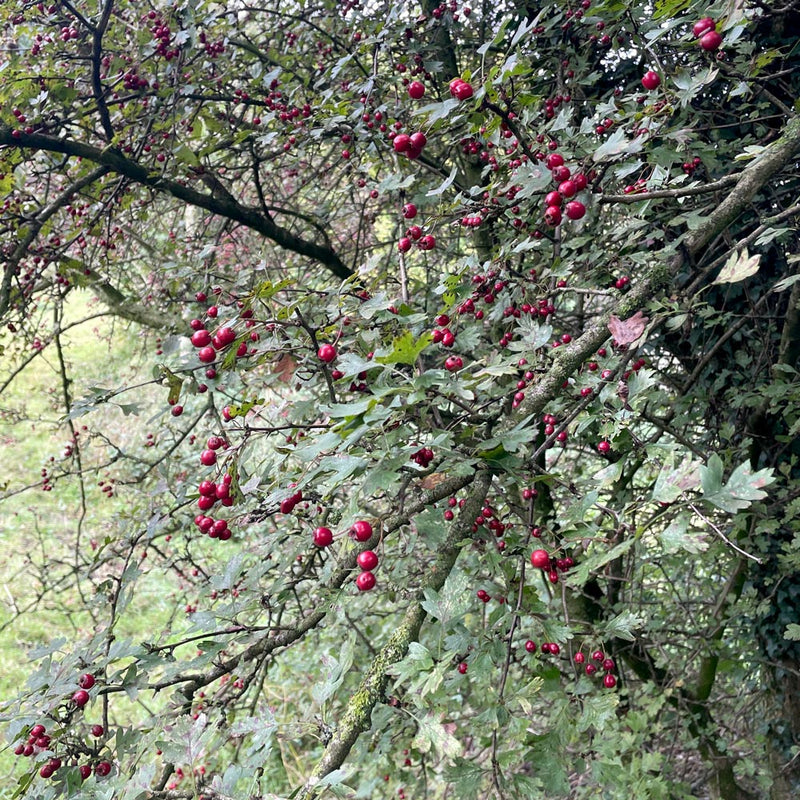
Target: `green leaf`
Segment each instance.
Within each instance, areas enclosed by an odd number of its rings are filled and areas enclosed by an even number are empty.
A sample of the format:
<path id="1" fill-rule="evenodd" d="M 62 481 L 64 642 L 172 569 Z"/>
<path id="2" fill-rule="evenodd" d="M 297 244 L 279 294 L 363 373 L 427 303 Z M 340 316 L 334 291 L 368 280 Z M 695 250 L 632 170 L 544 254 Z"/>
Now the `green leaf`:
<path id="1" fill-rule="evenodd" d="M 444 628 L 453 620 L 462 617 L 472 604 L 472 597 L 469 591 L 471 583 L 464 573 L 459 571 L 450 575 L 441 591 L 437 592 L 430 588 L 426 588 L 424 592 L 425 598 L 421 603 L 423 609 L 432 617 L 439 620 Z"/>
<path id="2" fill-rule="evenodd" d="M 789 623 L 784 634 L 784 639 L 795 641 L 800 641 L 800 624 L 794 623 Z"/>
<path id="3" fill-rule="evenodd" d="M 577 725 L 577 729 L 582 732 L 593 728 L 601 730 L 615 717 L 617 707 L 619 703 L 619 696 L 618 692 L 590 694 L 584 697 L 582 712 Z"/>
<path id="4" fill-rule="evenodd" d="M 423 645 L 417 642 L 411 642 L 409 646 L 408 652 L 405 658 L 391 666 L 389 670 L 390 674 L 397 678 L 398 682 L 404 682 L 417 677 L 421 671 L 428 671 L 433 668 L 434 662 L 429 650 Z"/>
<path id="5" fill-rule="evenodd" d="M 619 127 L 596 149 L 593 155 L 594 162 L 597 163 L 613 158 L 620 155 L 631 155 L 642 151 L 644 146 L 645 136 L 637 136 L 635 139 L 629 140 L 623 128 Z"/>
<path id="6" fill-rule="evenodd" d="M 586 583 L 591 573 L 595 572 L 610 562 L 623 555 L 633 546 L 636 540 L 631 536 L 604 553 L 595 553 L 596 548 L 575 568 L 568 573 L 568 583 L 572 586 L 581 586 Z"/>
<path id="7" fill-rule="evenodd" d="M 457 174 L 457 166 L 454 164 L 448 177 L 436 188 L 428 191 L 425 195 L 429 197 L 441 195 L 451 186 L 454 181 Z"/>
<path id="8" fill-rule="evenodd" d="M 657 535 L 665 552 L 669 554 L 683 551 L 693 554 L 704 552 L 708 547 L 705 534 L 699 531 L 690 531 L 690 518 L 688 514 L 680 514 L 670 522 L 668 526 Z"/>
<path id="9" fill-rule="evenodd" d="M 413 334 L 408 330 L 399 337 L 394 340 L 392 344 L 393 350 L 387 355 L 376 355 L 373 361 L 383 364 L 400 364 L 413 365 L 422 351 L 430 344 L 432 340 L 430 332 L 425 332 L 415 341 Z"/>
<path id="10" fill-rule="evenodd" d="M 332 696 L 339 688 L 353 663 L 355 648 L 355 634 L 353 630 L 342 645 L 338 658 L 328 654 L 321 659 L 327 671 L 324 682 L 315 684 L 312 689 L 312 696 L 317 703 L 321 705 Z"/>
<path id="11" fill-rule="evenodd" d="M 620 638 L 629 641 L 634 641 L 635 637 L 632 632 L 636 628 L 643 626 L 643 620 L 636 613 L 626 610 L 610 619 L 602 626 L 606 636 Z"/>
<path id="12" fill-rule="evenodd" d="M 411 745 L 422 753 L 428 753 L 432 749 L 441 758 L 453 759 L 463 754 L 463 746 L 443 724 L 433 716 L 429 715 L 421 719 L 417 719 L 418 728 Z M 452 728 L 456 728 L 453 723 Z"/>
<path id="13" fill-rule="evenodd" d="M 762 488 L 774 482 L 772 468 L 766 468 L 753 473 L 748 462 L 740 464 L 733 472 L 725 485 L 721 485 L 722 469 L 722 461 L 715 453 L 709 460 L 709 467 L 700 467 L 703 489 L 703 496 L 706 501 L 728 513 L 734 513 L 750 506 L 753 501 L 760 500 L 768 495 Z"/>

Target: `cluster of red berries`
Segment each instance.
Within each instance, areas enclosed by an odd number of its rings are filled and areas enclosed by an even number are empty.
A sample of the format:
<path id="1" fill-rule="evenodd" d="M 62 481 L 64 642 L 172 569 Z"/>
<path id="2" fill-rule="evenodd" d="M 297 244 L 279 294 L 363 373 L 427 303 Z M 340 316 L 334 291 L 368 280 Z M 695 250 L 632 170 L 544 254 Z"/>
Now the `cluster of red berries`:
<path id="1" fill-rule="evenodd" d="M 394 136 L 392 140 L 393 148 L 396 153 L 401 154 L 412 160 L 417 159 L 421 154 L 423 149 L 427 143 L 427 137 L 422 131 L 418 131 L 411 134 L 399 133 Z"/>
<path id="2" fill-rule="evenodd" d="M 470 99 L 474 95 L 473 86 L 460 78 L 455 78 L 450 81 L 449 88 L 451 96 L 457 100 L 462 101 Z"/>
<path id="3" fill-rule="evenodd" d="M 208 479 L 201 481 L 198 487 L 199 496 L 198 501 L 198 506 L 202 512 L 209 511 L 218 502 L 224 506 L 229 507 L 233 505 L 234 499 L 231 493 L 232 475 L 224 474 L 222 482 L 218 483 Z M 216 538 L 224 541 L 230 539 L 232 534 L 226 519 L 216 519 L 201 513 L 194 518 L 194 522 L 198 529 L 212 538 Z M 213 439 L 217 439 L 221 437 L 210 437 L 209 442 Z"/>
<path id="4" fill-rule="evenodd" d="M 564 215 L 571 220 L 578 220 L 585 216 L 586 208 L 582 202 L 568 199 L 587 188 L 588 181 L 583 172 L 572 176 L 571 171 L 564 163 L 564 159 L 561 154 L 553 152 L 546 156 L 545 164 L 551 171 L 554 180 L 558 186 L 557 190 L 549 192 L 545 197 L 544 219 L 547 225 L 554 227 L 558 226 L 562 220 L 562 205 Z M 569 200 L 564 205 L 564 199 Z"/>
<path id="5" fill-rule="evenodd" d="M 600 650 L 596 650 L 591 655 L 591 661 L 586 663 L 586 657 L 584 653 L 579 651 L 574 657 L 575 663 L 579 665 L 586 664 L 585 671 L 586 675 L 590 677 L 598 673 L 598 664 L 604 673 L 603 681 L 605 688 L 612 688 L 616 685 L 617 681 L 616 677 L 612 674 L 616 666 L 614 661 Z"/>
<path id="6" fill-rule="evenodd" d="M 710 17 L 699 19 L 694 25 L 692 31 L 695 38 L 698 39 L 700 47 L 704 50 L 709 52 L 716 51 L 720 46 L 722 42 L 722 37 L 716 30 L 716 22 Z"/>
<path id="7" fill-rule="evenodd" d="M 201 464 L 205 466 L 213 466 L 217 461 L 217 452 L 218 450 L 227 448 L 227 442 L 221 436 L 210 436 L 207 440 L 205 449 L 201 452 L 200 457 Z M 224 503 L 229 506 L 232 503 Z"/>
<path id="8" fill-rule="evenodd" d="M 696 169 L 698 169 L 702 164 L 702 160 L 699 156 L 695 156 L 691 161 L 684 162 L 682 165 L 683 172 L 688 176 L 692 176 Z"/>
<path id="9" fill-rule="evenodd" d="M 288 514 L 292 513 L 295 507 L 302 501 L 303 497 L 302 490 L 297 490 L 289 497 L 281 501 L 279 505 L 279 511 L 283 514 Z"/>
<path id="10" fill-rule="evenodd" d="M 192 320 L 191 325 L 194 331 L 191 337 L 192 344 L 198 348 L 198 359 L 205 364 L 212 364 L 216 360 L 217 352 L 222 350 L 234 342 L 237 337 L 235 330 L 227 325 L 218 329 L 213 335 L 205 328 L 200 320 Z M 246 341 L 242 341 L 237 348 L 236 355 L 240 358 L 248 353 L 248 346 Z"/>
<path id="11" fill-rule="evenodd" d="M 540 647 L 541 653 L 545 654 L 556 655 L 560 655 L 560 647 L 557 643 L 551 642 L 543 642 Z M 524 646 L 527 652 L 531 653 L 535 653 L 537 649 L 536 643 L 531 640 L 527 640 Z"/>
<path id="12" fill-rule="evenodd" d="M 563 429 L 556 433 L 555 432 L 558 421 L 557 417 L 549 413 L 543 415 L 544 433 L 545 437 L 551 437 L 555 433 L 555 440 L 562 445 L 566 444 L 568 437 L 568 433 L 566 429 Z"/>
<path id="13" fill-rule="evenodd" d="M 398 250 L 401 252 L 407 252 L 411 249 L 413 242 L 416 242 L 418 248 L 425 251 L 429 251 L 434 249 L 436 244 L 436 240 L 434 236 L 430 234 L 424 234 L 423 229 L 418 225 L 412 225 L 406 230 L 405 235 L 398 240 Z"/>
<path id="14" fill-rule="evenodd" d="M 25 741 L 18 744 L 13 752 L 17 755 L 31 758 L 35 758 L 41 754 L 49 754 L 49 758 L 38 770 L 40 777 L 48 779 L 54 776 L 62 767 L 63 759 L 53 753 L 51 748 L 52 738 L 47 732 L 46 725 L 39 723 L 32 726 Z M 90 698 L 89 691 L 95 684 L 95 678 L 90 672 L 79 677 L 78 684 L 81 688 L 72 694 L 71 701 L 76 708 L 83 708 L 88 702 Z M 107 776 L 111 771 L 111 764 L 106 761 L 99 761 L 94 768 L 95 774 L 99 777 Z M 86 780 L 92 773 L 92 767 L 87 764 L 78 766 L 78 771 L 82 780 Z M 97 738 L 102 737 L 105 731 L 102 725 L 96 724 L 90 727 L 91 735 Z"/>
<path id="15" fill-rule="evenodd" d="M 377 554 L 370 549 L 360 552 L 357 558 L 357 563 L 361 570 L 356 580 L 356 586 L 361 591 L 368 591 L 374 588 L 376 581 L 373 571 L 378 565 L 379 561 Z M 362 543 L 369 541 L 373 534 L 372 524 L 365 520 L 358 520 L 350 527 L 349 534 L 355 541 Z M 334 535 L 330 528 L 320 526 L 315 529 L 313 535 L 313 543 L 318 547 L 322 548 L 330 546 L 334 540 Z"/>
<path id="16" fill-rule="evenodd" d="M 643 178 L 640 178 L 633 184 L 626 185 L 623 189 L 623 194 L 640 194 L 647 193 L 648 190 L 646 185 L 647 181 Z"/>
<path id="17" fill-rule="evenodd" d="M 548 580 L 552 583 L 557 583 L 559 579 L 559 572 L 567 572 L 575 563 L 571 557 L 553 558 L 545 549 L 536 549 L 531 553 L 530 560 L 533 567 L 540 569 L 548 572 Z"/>
<path id="18" fill-rule="evenodd" d="M 410 459 L 423 468 L 427 468 L 433 459 L 434 458 L 434 454 L 433 450 L 427 447 L 421 448 L 411 455 Z"/>

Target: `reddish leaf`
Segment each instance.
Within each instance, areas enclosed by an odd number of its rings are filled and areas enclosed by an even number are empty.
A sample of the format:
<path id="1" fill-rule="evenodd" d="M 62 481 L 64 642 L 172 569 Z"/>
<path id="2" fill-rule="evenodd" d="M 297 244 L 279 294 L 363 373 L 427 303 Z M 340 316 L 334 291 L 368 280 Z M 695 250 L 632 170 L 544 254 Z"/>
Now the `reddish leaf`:
<path id="1" fill-rule="evenodd" d="M 626 320 L 620 320 L 616 315 L 611 315 L 608 326 L 611 333 L 618 345 L 627 345 L 632 343 L 638 339 L 642 334 L 649 320 L 641 311 L 637 311 L 634 315 Z"/>

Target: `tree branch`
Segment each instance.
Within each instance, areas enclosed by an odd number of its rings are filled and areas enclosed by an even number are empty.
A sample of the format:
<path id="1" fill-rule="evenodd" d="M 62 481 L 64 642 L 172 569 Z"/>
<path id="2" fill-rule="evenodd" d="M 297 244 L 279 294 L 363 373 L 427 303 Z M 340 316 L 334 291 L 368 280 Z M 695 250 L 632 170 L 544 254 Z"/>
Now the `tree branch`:
<path id="1" fill-rule="evenodd" d="M 28 149 L 38 149 L 84 159 L 102 166 L 139 184 L 169 195 L 183 202 L 236 222 L 261 234 L 282 248 L 317 261 L 339 278 L 345 280 L 354 274 L 330 247 L 306 240 L 277 224 L 256 209 L 241 204 L 233 198 L 200 192 L 175 180 L 167 177 L 125 157 L 118 149 L 111 147 L 101 149 L 82 142 L 58 138 L 40 133 L 26 134 L 0 123 L 0 146 Z"/>
<path id="2" fill-rule="evenodd" d="M 668 286 L 684 265 L 686 259 L 694 260 L 709 243 L 749 206 L 753 198 L 775 174 L 787 166 L 800 150 L 800 117 L 794 117 L 787 123 L 782 136 L 741 172 L 736 183 L 720 204 L 709 214 L 698 228 L 687 233 L 679 250 L 670 260 L 654 264 L 650 269 L 614 309 L 597 317 L 594 323 L 579 337 L 570 344 L 559 349 L 548 372 L 526 391 L 526 398 L 518 407 L 514 419 L 531 414 L 540 413 L 546 405 L 556 395 L 564 381 L 609 338 L 608 320 L 612 312 L 622 320 L 644 307 L 651 299 Z"/>
<path id="3" fill-rule="evenodd" d="M 341 766 L 361 733 L 369 728 L 372 711 L 383 695 L 389 680 L 388 668 L 404 658 L 412 642 L 417 640 L 426 614 L 420 602 L 414 602 L 408 609 L 398 627 L 371 663 L 359 687 L 351 697 L 335 731 L 322 757 L 305 783 L 299 797 L 309 800 L 318 796 L 316 787 L 320 780 Z M 454 566 L 461 549 L 461 542 L 471 536 L 471 527 L 482 506 L 491 483 L 491 475 L 487 470 L 476 474 L 469 497 L 445 540 L 439 548 L 437 558 L 430 571 L 431 576 L 424 587 L 437 591 L 441 589 Z"/>

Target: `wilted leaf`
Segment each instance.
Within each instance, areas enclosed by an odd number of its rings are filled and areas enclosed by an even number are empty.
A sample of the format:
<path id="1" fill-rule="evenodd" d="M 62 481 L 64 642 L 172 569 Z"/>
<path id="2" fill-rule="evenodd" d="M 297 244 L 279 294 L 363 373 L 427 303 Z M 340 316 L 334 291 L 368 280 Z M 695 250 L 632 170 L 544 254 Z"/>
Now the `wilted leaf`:
<path id="1" fill-rule="evenodd" d="M 421 488 L 425 490 L 431 490 L 443 482 L 448 479 L 448 475 L 444 473 L 432 473 L 432 474 L 425 476 L 420 483 Z"/>
<path id="2" fill-rule="evenodd" d="M 755 274 L 759 270 L 760 254 L 750 256 L 746 247 L 740 252 L 733 252 L 730 256 L 713 283 L 716 284 L 738 282 Z"/>
<path id="3" fill-rule="evenodd" d="M 783 291 L 791 286 L 796 282 L 800 281 L 800 273 L 795 275 L 787 276 L 776 283 L 772 290 L 774 292 L 779 292 Z"/>
<path id="4" fill-rule="evenodd" d="M 272 366 L 272 372 L 277 376 L 279 380 L 285 383 L 291 383 L 297 366 L 295 361 L 289 353 L 284 353 L 279 358 Z"/>
<path id="5" fill-rule="evenodd" d="M 626 320 L 620 320 L 616 315 L 611 315 L 608 325 L 612 335 L 618 344 L 623 345 L 627 345 L 632 343 L 638 339 L 642 335 L 649 320 L 641 311 L 637 311 L 634 315 Z"/>

